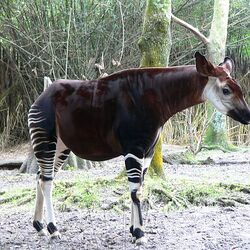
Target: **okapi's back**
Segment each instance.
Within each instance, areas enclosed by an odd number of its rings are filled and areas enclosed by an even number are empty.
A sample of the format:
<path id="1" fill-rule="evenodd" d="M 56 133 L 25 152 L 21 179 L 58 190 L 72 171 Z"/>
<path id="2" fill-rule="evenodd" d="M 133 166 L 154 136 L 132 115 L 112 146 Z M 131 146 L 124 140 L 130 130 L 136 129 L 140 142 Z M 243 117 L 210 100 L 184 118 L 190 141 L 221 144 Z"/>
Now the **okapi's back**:
<path id="1" fill-rule="evenodd" d="M 55 111 L 56 128 L 58 136 L 60 137 L 67 147 L 82 158 L 93 160 L 105 160 L 116 156 L 120 154 L 120 145 L 117 144 L 114 131 L 114 126 L 116 115 L 118 92 L 118 85 L 116 85 L 111 81 L 101 80 L 86 81 L 59 80 L 52 84 L 49 91 L 50 95 Z"/>
<path id="2" fill-rule="evenodd" d="M 157 134 L 158 129 L 162 126 L 167 119 L 173 115 L 178 108 L 175 104 L 177 99 L 176 94 L 177 90 L 181 87 L 190 85 L 189 78 L 196 77 L 197 73 L 194 66 L 188 66 L 186 67 L 162 68 L 154 68 L 132 69 L 119 72 L 97 80 L 88 81 L 74 80 L 57 80 L 40 96 L 36 102 L 45 112 L 50 122 L 48 126 L 52 128 L 56 132 L 56 136 L 61 138 L 65 145 L 80 157 L 91 160 L 104 160 L 113 158 L 124 153 L 122 150 L 129 140 L 136 140 L 138 136 L 143 138 L 148 136 L 151 132 L 150 138 L 154 138 Z"/>

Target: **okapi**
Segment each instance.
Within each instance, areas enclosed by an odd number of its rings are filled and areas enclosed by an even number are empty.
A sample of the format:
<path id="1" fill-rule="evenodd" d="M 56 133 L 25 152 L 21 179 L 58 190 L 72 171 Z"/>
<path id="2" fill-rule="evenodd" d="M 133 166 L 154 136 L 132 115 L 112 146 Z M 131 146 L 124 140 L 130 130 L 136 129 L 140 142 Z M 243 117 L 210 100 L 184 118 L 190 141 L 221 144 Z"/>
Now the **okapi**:
<path id="1" fill-rule="evenodd" d="M 33 225 L 40 235 L 46 234 L 43 222 L 44 200 L 46 207 L 46 215 L 47 229 L 52 238 L 60 238 L 60 233 L 57 229 L 52 202 L 52 193 L 53 179 L 67 158 L 71 151 L 81 158 L 96 161 L 104 161 L 122 155 L 125 162 L 132 202 L 131 221 L 130 231 L 137 244 L 145 242 L 143 227 L 143 222 L 140 204 L 140 197 L 144 176 L 149 166 L 154 152 L 154 148 L 162 128 L 168 119 L 178 112 L 190 107 L 208 100 L 214 105 L 217 110 L 244 124 L 250 124 L 250 110 L 244 99 L 241 88 L 230 75 L 233 67 L 233 61 L 227 56 L 219 66 L 215 66 L 202 55 L 196 51 L 196 65 L 161 68 L 144 68 L 130 69 L 118 72 L 97 80 L 88 81 L 76 80 L 57 80 L 46 89 L 34 103 L 29 112 L 29 131 L 34 151 L 39 167 L 37 178 L 37 187 L 35 211 Z"/>

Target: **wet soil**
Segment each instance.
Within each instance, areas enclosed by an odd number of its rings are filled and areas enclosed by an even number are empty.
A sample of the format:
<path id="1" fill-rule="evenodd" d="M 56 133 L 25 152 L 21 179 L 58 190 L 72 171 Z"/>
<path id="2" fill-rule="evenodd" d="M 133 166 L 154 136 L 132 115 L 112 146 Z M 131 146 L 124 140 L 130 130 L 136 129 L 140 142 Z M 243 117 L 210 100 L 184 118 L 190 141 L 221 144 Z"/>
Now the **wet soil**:
<path id="1" fill-rule="evenodd" d="M 221 207 L 217 206 L 211 207 L 190 207 L 184 210 L 165 213 L 157 206 L 143 212 L 145 223 L 145 230 L 148 240 L 147 245 L 139 247 L 131 243 L 131 238 L 129 231 L 130 211 L 126 210 L 119 212 L 96 209 L 71 209 L 63 212 L 56 209 L 56 216 L 62 236 L 61 240 L 52 240 L 48 237 L 38 237 L 32 226 L 33 208 L 34 202 L 31 206 L 11 206 L 7 207 L 0 204 L 0 249 L 160 249 L 180 250 L 211 249 L 217 250 L 232 249 L 250 249 L 250 205 L 244 205 L 240 204 L 234 207 Z M 220 182 L 230 184 L 250 184 L 250 151 L 247 149 L 242 151 L 230 153 L 214 152 L 207 156 L 198 156 L 212 159 L 211 164 L 201 165 L 185 165 L 179 164 L 171 165 L 165 164 L 166 174 L 172 178 L 183 178 L 208 182 Z M 62 171 L 57 178 L 70 180 L 82 174 L 92 178 L 106 177 L 113 178 L 124 168 L 122 158 L 118 158 L 106 163 L 102 169 L 97 168 L 86 171 Z M 17 187 L 24 187 L 35 188 L 35 175 L 19 174 L 17 170 L 1 170 L 0 175 L 0 194 Z"/>

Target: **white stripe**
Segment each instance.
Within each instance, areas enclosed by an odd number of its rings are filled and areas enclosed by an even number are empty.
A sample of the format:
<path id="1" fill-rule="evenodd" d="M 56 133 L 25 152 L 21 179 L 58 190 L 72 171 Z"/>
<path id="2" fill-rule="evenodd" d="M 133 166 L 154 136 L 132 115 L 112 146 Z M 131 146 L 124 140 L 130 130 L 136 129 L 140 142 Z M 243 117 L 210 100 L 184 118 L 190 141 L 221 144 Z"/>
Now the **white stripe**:
<path id="1" fill-rule="evenodd" d="M 29 122 L 37 122 L 35 123 L 40 122 L 46 119 L 43 117 L 39 117 L 37 118 L 29 118 L 29 120 L 28 118 Z"/>
<path id="2" fill-rule="evenodd" d="M 35 112 L 40 111 L 37 107 L 35 108 L 36 107 L 31 107 L 29 111 L 29 114 L 31 112 Z"/>
<path id="3" fill-rule="evenodd" d="M 31 134 L 31 140 L 33 140 L 36 135 L 39 134 L 41 134 L 39 135 L 43 137 L 37 137 L 39 138 L 46 138 L 46 135 L 45 132 L 38 131 Z M 35 137 L 35 139 L 36 139 L 36 138 Z M 44 137 L 44 136 L 45 136 L 45 137 Z"/>
<path id="4" fill-rule="evenodd" d="M 33 119 L 28 119 L 28 126 L 30 126 L 32 122 L 33 123 L 39 123 L 45 120 L 45 118 L 43 118 L 39 120 Z"/>
<path id="5" fill-rule="evenodd" d="M 144 165 L 143 164 L 144 159 L 143 158 L 139 158 L 136 156 L 130 153 L 129 153 L 125 156 L 124 155 L 124 160 L 125 162 L 128 158 L 132 158 L 135 159 L 140 165 Z"/>
<path id="6" fill-rule="evenodd" d="M 52 161 L 54 158 L 55 157 L 43 157 L 43 160 Z"/>
<path id="7" fill-rule="evenodd" d="M 36 109 L 34 112 L 30 111 L 28 115 L 29 118 L 31 115 L 39 115 L 43 112 L 39 111 L 36 111 Z"/>
<path id="8" fill-rule="evenodd" d="M 128 176 L 127 174 L 128 178 L 132 178 L 136 177 L 140 178 L 141 176 L 141 174 L 128 174 Z"/>
<path id="9" fill-rule="evenodd" d="M 141 170 L 136 168 L 132 168 L 132 169 L 125 170 L 127 171 L 127 173 L 135 171 L 141 173 Z"/>
<path id="10" fill-rule="evenodd" d="M 49 161 L 42 159 L 38 159 L 38 161 L 37 159 L 38 163 L 49 164 L 53 164 L 53 160 Z"/>
<path id="11" fill-rule="evenodd" d="M 40 127 L 31 127 L 33 128 L 29 128 L 29 133 L 32 133 L 34 129 L 35 130 L 36 130 L 43 132 L 41 131 L 45 132 L 45 130 Z M 38 129 L 39 129 L 40 130 L 38 130 Z"/>
<path id="12" fill-rule="evenodd" d="M 51 151 L 47 151 L 44 153 L 48 154 L 49 153 L 53 153 L 57 150 L 49 150 Z M 44 151 L 45 150 L 37 150 L 33 152 L 36 153 L 44 152 Z"/>
<path id="13" fill-rule="evenodd" d="M 68 156 L 70 154 L 60 153 L 59 157 L 62 156 Z"/>
<path id="14" fill-rule="evenodd" d="M 33 147 L 34 148 L 41 144 L 48 143 L 50 141 L 42 141 L 38 143 L 33 143 L 32 141 Z"/>

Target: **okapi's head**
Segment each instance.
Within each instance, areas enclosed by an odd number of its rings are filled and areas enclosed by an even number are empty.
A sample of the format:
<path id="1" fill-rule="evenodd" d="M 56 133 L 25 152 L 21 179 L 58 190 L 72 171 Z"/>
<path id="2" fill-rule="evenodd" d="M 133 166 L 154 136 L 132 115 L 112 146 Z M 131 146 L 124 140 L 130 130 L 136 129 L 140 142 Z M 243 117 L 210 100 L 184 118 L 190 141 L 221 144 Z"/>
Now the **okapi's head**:
<path id="1" fill-rule="evenodd" d="M 220 112 L 229 116 L 235 120 L 240 122 L 243 124 L 250 124 L 250 110 L 243 96 L 241 87 L 237 83 L 230 75 L 232 71 L 234 63 L 229 57 L 226 57 L 222 63 L 217 66 L 215 66 L 210 62 L 202 55 L 197 51 L 195 55 L 196 59 L 196 68 L 199 73 L 204 76 L 208 77 L 208 81 L 204 90 L 203 94 L 204 98 L 209 100 L 215 107 Z"/>

